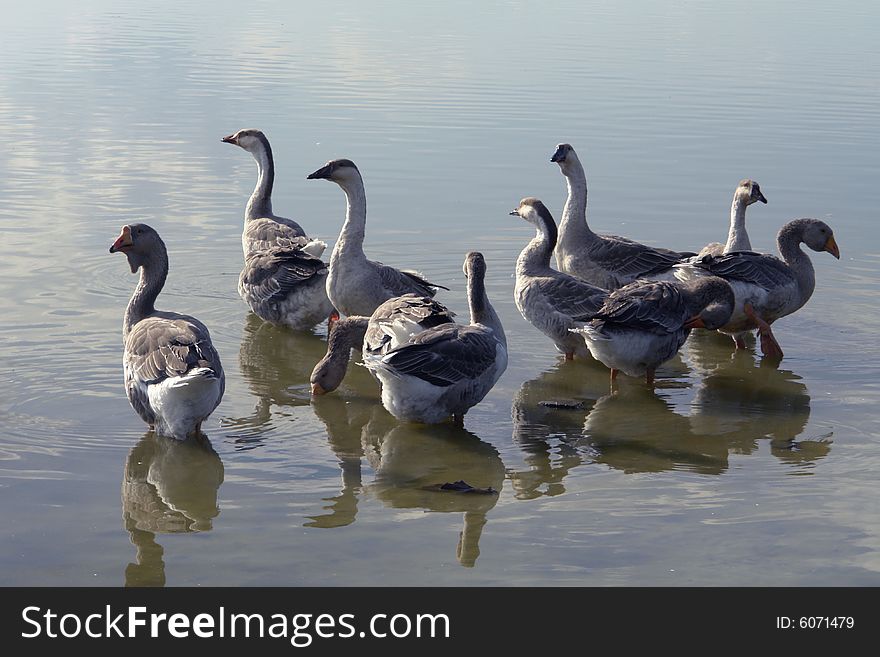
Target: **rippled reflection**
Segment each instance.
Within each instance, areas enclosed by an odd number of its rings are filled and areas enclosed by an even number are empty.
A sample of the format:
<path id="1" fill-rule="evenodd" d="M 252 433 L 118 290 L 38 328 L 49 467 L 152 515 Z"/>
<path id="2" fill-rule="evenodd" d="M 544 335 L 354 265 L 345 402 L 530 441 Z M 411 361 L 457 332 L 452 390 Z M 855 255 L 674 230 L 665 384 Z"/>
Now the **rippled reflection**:
<path id="1" fill-rule="evenodd" d="M 125 571 L 126 586 L 163 586 L 165 582 L 165 571 L 162 546 L 156 542 L 155 534 L 200 532 L 212 530 L 213 520 L 220 512 L 217 499 L 219 486 L 223 483 L 224 473 L 223 463 L 205 436 L 179 441 L 148 432 L 130 452 L 126 460 L 122 488 L 122 502 L 124 526 L 137 549 L 136 562 L 128 565 Z"/>
<path id="2" fill-rule="evenodd" d="M 505 474 L 504 466 L 497 450 L 467 430 L 444 424 L 438 425 L 397 424 L 384 410 L 383 416 L 377 413 L 363 429 L 362 438 L 366 456 L 375 472 L 375 477 L 365 490 L 390 507 L 400 509 L 423 509 L 427 511 L 463 513 L 463 523 L 456 549 L 457 560 L 462 566 L 473 567 L 480 554 L 479 541 L 490 510 L 496 505 Z M 443 489 L 457 482 L 464 482 L 470 487 L 463 491 Z"/>
<path id="3" fill-rule="evenodd" d="M 310 333 L 293 331 L 265 322 L 250 312 L 245 323 L 239 352 L 239 364 L 242 375 L 256 401 L 253 413 L 249 416 L 234 418 L 228 417 L 223 419 L 223 426 L 234 438 L 239 448 L 249 448 L 259 445 L 267 432 L 273 428 L 273 408 L 310 405 L 309 377 L 313 367 L 325 353 L 327 343 L 320 337 Z"/>

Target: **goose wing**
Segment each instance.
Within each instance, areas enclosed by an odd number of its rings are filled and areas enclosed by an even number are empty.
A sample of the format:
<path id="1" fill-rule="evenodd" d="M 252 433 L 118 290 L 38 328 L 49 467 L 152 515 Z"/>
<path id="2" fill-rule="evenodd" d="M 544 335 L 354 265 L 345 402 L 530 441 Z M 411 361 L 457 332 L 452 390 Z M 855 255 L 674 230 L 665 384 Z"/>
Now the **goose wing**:
<path id="1" fill-rule="evenodd" d="M 775 256 L 748 251 L 740 251 L 718 256 L 709 255 L 692 262 L 693 266 L 725 279 L 745 282 L 766 289 L 771 289 L 788 285 L 794 281 L 793 273 L 786 263 Z"/>
<path id="2" fill-rule="evenodd" d="M 277 247 L 248 254 L 240 279 L 240 286 L 255 303 L 271 303 L 283 300 L 297 287 L 315 278 L 327 275 L 327 265 L 321 260 L 298 248 L 289 249 Z"/>
<path id="3" fill-rule="evenodd" d="M 261 250 L 272 247 L 293 248 L 302 248 L 310 241 L 300 226 L 291 220 L 263 218 L 248 221 L 245 227 L 246 240 L 251 246 L 251 250 Z"/>
<path id="4" fill-rule="evenodd" d="M 651 275 L 666 271 L 685 258 L 687 254 L 660 248 L 651 247 L 619 236 L 602 236 L 603 238 L 591 253 L 591 258 L 601 265 L 604 269 L 622 279 L 628 279 Z"/>
<path id="5" fill-rule="evenodd" d="M 433 297 L 439 288 L 448 290 L 448 288 L 430 282 L 417 272 L 409 270 L 400 270 L 375 261 L 371 261 L 378 272 L 383 286 L 391 292 L 393 296 L 399 296 L 409 293 L 414 293 L 422 296 Z"/>
<path id="6" fill-rule="evenodd" d="M 447 387 L 462 381 L 476 379 L 495 363 L 498 341 L 491 330 L 479 327 L 445 324 L 425 331 L 413 337 L 410 342 L 388 352 L 382 359 L 382 364 L 397 374 L 414 376 L 436 386 Z"/>
<path id="7" fill-rule="evenodd" d="M 566 276 L 545 277 L 534 280 L 534 284 L 552 307 L 556 311 L 579 321 L 584 321 L 592 317 L 602 306 L 608 294 L 605 290 L 589 284 L 574 277 Z"/>
<path id="8" fill-rule="evenodd" d="M 683 324 L 688 318 L 688 310 L 680 290 L 676 285 L 667 282 L 637 281 L 611 293 L 600 310 L 592 318 L 602 324 L 616 324 L 660 334 L 672 333 L 681 329 Z"/>

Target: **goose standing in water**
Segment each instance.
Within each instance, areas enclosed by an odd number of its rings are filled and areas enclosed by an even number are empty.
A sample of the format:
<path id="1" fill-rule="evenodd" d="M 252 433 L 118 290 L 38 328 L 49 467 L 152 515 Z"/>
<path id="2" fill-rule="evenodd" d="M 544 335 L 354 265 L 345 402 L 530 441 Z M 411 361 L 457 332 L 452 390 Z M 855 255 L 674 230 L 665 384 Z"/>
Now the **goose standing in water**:
<path id="1" fill-rule="evenodd" d="M 327 293 L 334 307 L 342 314 L 368 317 L 386 300 L 409 293 L 432 298 L 441 286 L 429 282 L 420 274 L 414 271 L 400 270 L 367 259 L 363 249 L 366 219 L 366 200 L 363 179 L 354 163 L 346 159 L 337 159 L 329 162 L 323 167 L 308 175 L 306 179 L 325 179 L 337 183 L 345 193 L 347 202 L 346 218 L 331 256 L 329 275 L 327 279 Z"/>
<path id="2" fill-rule="evenodd" d="M 142 419 L 159 434 L 181 439 L 200 433 L 202 423 L 220 403 L 225 387 L 225 377 L 219 356 L 213 345 L 207 328 L 199 320 L 183 314 L 155 310 L 154 303 L 165 283 L 168 271 L 168 259 L 165 244 L 154 229 L 144 224 L 124 225 L 120 235 L 110 248 L 110 253 L 121 252 L 125 254 L 133 274 L 141 268 L 140 279 L 126 309 L 123 326 L 124 351 L 123 360 L 126 392 L 131 405 Z"/>
<path id="3" fill-rule="evenodd" d="M 718 276 L 730 283 L 736 298 L 733 315 L 718 329 L 725 333 L 734 335 L 758 328 L 763 355 L 780 360 L 784 355 L 770 328 L 773 322 L 800 309 L 810 299 L 815 287 L 815 273 L 811 260 L 800 248 L 801 242 L 816 252 L 827 251 L 839 260 L 840 254 L 832 230 L 826 223 L 810 217 L 791 221 L 781 228 L 777 236 L 777 246 L 782 259 L 772 255 L 749 252 L 734 252 L 719 256 L 708 255 L 678 269 L 680 277 L 687 279 L 708 275 Z"/>
<path id="4" fill-rule="evenodd" d="M 399 420 L 431 424 L 441 422 L 452 415 L 455 425 L 462 426 L 465 413 L 485 397 L 506 368 L 508 359 L 506 337 L 500 321 L 486 295 L 485 279 L 486 263 L 481 253 L 469 252 L 465 259 L 463 269 L 466 277 L 470 317 L 470 325 L 444 324 L 418 333 L 399 346 L 383 354 L 364 354 L 364 365 L 375 373 L 382 386 L 382 402 L 384 407 Z"/>
<path id="5" fill-rule="evenodd" d="M 729 284 L 718 277 L 704 277 L 688 283 L 659 281 L 637 281 L 612 292 L 602 307 L 589 322 L 573 331 L 581 334 L 593 356 L 611 369 L 612 386 L 619 370 L 632 377 L 645 375 L 647 385 L 652 388 L 656 368 L 674 356 L 684 343 L 692 328 L 718 329 L 729 320 L 734 304 L 734 294 Z"/>
<path id="6" fill-rule="evenodd" d="M 249 152 L 257 162 L 258 181 L 246 205 L 242 241 L 245 263 L 239 278 L 239 294 L 262 320 L 299 330 L 311 328 L 331 315 L 334 309 L 326 294 L 327 265 L 320 259 L 326 245 L 323 241 L 309 239 L 298 222 L 273 214 L 271 198 L 275 173 L 271 147 L 267 138 L 260 130 L 245 129 L 220 139 L 225 143 L 234 144 Z"/>
<path id="7" fill-rule="evenodd" d="M 749 179 L 743 179 L 738 185 L 734 193 L 730 214 L 730 224 L 727 242 L 723 244 L 719 243 L 710 243 L 701 250 L 697 257 L 701 257 L 709 254 L 717 256 L 735 251 L 749 251 L 752 247 L 745 225 L 746 210 L 749 205 L 759 202 L 766 204 L 767 200 L 761 191 L 757 182 Z"/>
<path id="8" fill-rule="evenodd" d="M 581 358 L 589 358 L 590 354 L 583 339 L 570 330 L 596 313 L 603 304 L 608 292 L 572 276 L 553 270 L 550 266 L 551 255 L 557 240 L 557 228 L 552 216 L 543 203 L 535 197 L 523 198 L 518 207 L 509 214 L 518 216 L 535 226 L 537 234 L 523 250 L 517 260 L 514 298 L 516 305 L 523 317 L 551 339 L 559 351 L 565 354 L 565 360 L 571 360 L 576 355 Z"/>
<path id="9" fill-rule="evenodd" d="M 332 392 L 340 385 L 347 371 L 352 347 L 366 354 L 384 354 L 402 344 L 421 331 L 453 321 L 454 314 L 434 299 L 408 294 L 390 299 L 379 306 L 371 317 L 349 316 L 334 323 L 328 337 L 326 354 L 315 366 L 310 378 L 312 396 Z"/>
<path id="10" fill-rule="evenodd" d="M 674 280 L 672 267 L 686 257 L 694 256 L 694 252 L 681 252 L 652 247 L 619 236 L 595 234 L 589 227 L 586 216 L 588 191 L 585 172 L 571 144 L 559 144 L 550 161 L 558 164 L 567 181 L 568 195 L 559 228 L 559 236 L 555 251 L 558 267 L 561 271 L 604 289 L 613 290 L 643 277 L 658 280 Z"/>

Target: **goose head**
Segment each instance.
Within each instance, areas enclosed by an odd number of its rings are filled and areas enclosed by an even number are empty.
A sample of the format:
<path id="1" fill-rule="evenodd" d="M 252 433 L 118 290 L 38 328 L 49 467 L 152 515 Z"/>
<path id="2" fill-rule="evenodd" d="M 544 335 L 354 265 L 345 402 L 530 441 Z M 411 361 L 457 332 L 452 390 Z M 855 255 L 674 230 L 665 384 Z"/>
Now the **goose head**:
<path id="1" fill-rule="evenodd" d="M 315 366 L 310 377 L 311 394 L 316 396 L 325 394 L 336 390 L 346 375 L 349 361 L 351 348 L 356 347 L 360 349 L 369 320 L 365 317 L 350 316 L 335 322 L 328 337 L 327 353 Z"/>
<path id="2" fill-rule="evenodd" d="M 512 216 L 518 216 L 535 226 L 540 228 L 554 223 L 552 216 L 542 201 L 534 197 L 526 197 L 521 200 L 517 208 L 509 213 Z"/>
<path id="3" fill-rule="evenodd" d="M 838 246 L 834 237 L 833 230 L 824 222 L 818 219 L 806 218 L 797 220 L 791 223 L 797 223 L 801 232 L 801 241 L 814 251 L 820 252 L 825 250 L 839 260 L 840 254 Z"/>
<path id="4" fill-rule="evenodd" d="M 750 205 L 756 202 L 768 203 L 766 197 L 763 195 L 757 182 L 750 179 L 744 179 L 739 183 L 735 193 L 735 199 L 745 202 L 746 205 Z"/>
<path id="5" fill-rule="evenodd" d="M 550 161 L 558 164 L 563 173 L 569 172 L 581 166 L 577 154 L 571 145 L 567 143 L 562 143 L 557 145 L 555 152 L 551 157 Z"/>
<path id="6" fill-rule="evenodd" d="M 242 129 L 233 134 L 221 138 L 222 142 L 236 145 L 253 154 L 268 147 L 268 140 L 262 131 L 255 129 Z"/>
<path id="7" fill-rule="evenodd" d="M 486 266 L 484 256 L 479 252 L 473 251 L 466 254 L 462 269 L 466 278 L 475 281 L 481 281 L 485 278 Z"/>
<path id="8" fill-rule="evenodd" d="M 322 167 L 307 176 L 308 180 L 321 179 L 330 180 L 344 187 L 350 183 L 360 179 L 360 174 L 358 169 L 352 161 L 347 159 L 337 159 L 330 161 Z"/>
<path id="9" fill-rule="evenodd" d="M 735 306 L 735 296 L 733 290 L 727 281 L 715 276 L 700 277 L 687 285 L 691 308 L 699 311 L 684 323 L 684 328 L 702 328 L 710 330 L 715 330 L 722 327 L 729 321 Z"/>
<path id="10" fill-rule="evenodd" d="M 151 259 L 157 253 L 165 251 L 165 246 L 158 233 L 151 227 L 145 224 L 130 224 L 122 227 L 120 235 L 111 246 L 109 250 L 110 253 L 123 252 L 126 256 L 132 273 Z"/>

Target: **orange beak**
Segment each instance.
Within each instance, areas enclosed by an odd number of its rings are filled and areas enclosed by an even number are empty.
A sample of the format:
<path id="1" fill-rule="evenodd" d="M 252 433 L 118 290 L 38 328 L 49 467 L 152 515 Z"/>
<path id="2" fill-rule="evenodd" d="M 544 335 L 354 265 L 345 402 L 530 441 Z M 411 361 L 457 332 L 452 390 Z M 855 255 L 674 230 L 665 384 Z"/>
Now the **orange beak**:
<path id="1" fill-rule="evenodd" d="M 316 396 L 326 394 L 326 391 L 317 383 L 311 383 L 311 395 Z"/>
<path id="2" fill-rule="evenodd" d="M 836 258 L 840 260 L 840 255 L 839 248 L 832 234 L 827 240 L 823 249 L 831 254 Z"/>
<path id="3" fill-rule="evenodd" d="M 685 322 L 683 326 L 688 329 L 699 328 L 705 328 L 704 321 L 700 315 L 696 315 Z"/>
<path id="4" fill-rule="evenodd" d="M 131 236 L 131 231 L 129 226 L 125 224 L 120 235 L 109 249 L 110 253 L 113 253 L 123 251 L 127 248 L 131 247 L 133 243 Z"/>

